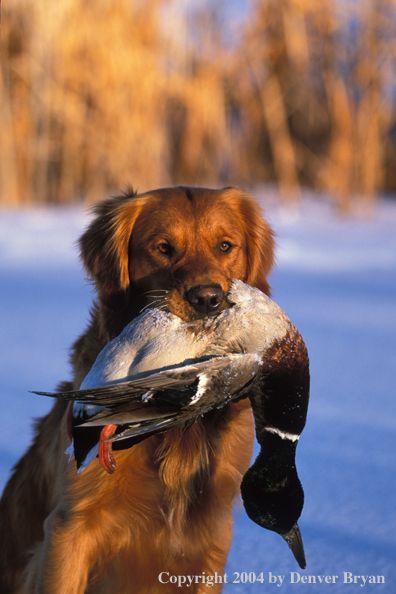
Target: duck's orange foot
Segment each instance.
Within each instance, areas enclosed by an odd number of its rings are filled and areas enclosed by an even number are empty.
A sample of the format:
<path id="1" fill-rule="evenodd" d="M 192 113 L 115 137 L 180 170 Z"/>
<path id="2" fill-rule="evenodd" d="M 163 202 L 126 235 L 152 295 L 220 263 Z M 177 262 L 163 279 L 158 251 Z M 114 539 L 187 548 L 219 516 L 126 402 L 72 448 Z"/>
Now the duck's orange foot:
<path id="1" fill-rule="evenodd" d="M 112 424 L 107 425 L 101 430 L 99 442 L 99 453 L 98 451 L 99 462 L 106 471 L 111 474 L 115 471 L 116 467 L 116 462 L 113 455 L 112 450 L 112 444 L 108 440 L 115 432 L 118 425 Z"/>

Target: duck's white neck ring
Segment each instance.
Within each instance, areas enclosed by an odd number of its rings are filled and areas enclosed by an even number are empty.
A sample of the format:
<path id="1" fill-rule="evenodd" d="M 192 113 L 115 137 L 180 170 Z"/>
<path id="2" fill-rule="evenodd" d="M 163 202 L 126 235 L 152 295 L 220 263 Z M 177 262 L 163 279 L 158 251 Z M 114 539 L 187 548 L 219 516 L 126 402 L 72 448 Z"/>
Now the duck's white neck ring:
<path id="1" fill-rule="evenodd" d="M 300 435 L 291 433 L 285 432 L 275 427 L 267 426 L 263 430 L 276 435 L 277 435 L 283 439 L 288 440 L 294 442 L 299 440 Z"/>

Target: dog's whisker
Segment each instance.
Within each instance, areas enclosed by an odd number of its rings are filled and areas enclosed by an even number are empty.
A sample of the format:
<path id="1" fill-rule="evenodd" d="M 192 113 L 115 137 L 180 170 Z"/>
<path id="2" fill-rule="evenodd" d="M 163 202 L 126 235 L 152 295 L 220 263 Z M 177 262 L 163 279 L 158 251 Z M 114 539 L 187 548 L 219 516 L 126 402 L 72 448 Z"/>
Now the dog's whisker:
<path id="1" fill-rule="evenodd" d="M 155 308 L 161 310 L 165 311 L 168 311 L 168 306 L 167 304 L 164 304 L 162 305 Z"/>
<path id="2" fill-rule="evenodd" d="M 167 298 L 163 298 L 156 297 L 151 299 L 151 303 L 153 303 L 162 304 L 167 302 Z"/>
<path id="3" fill-rule="evenodd" d="M 154 289 L 156 290 L 151 290 L 147 291 L 144 293 L 145 295 L 153 293 L 165 293 L 163 294 L 169 293 L 169 290 L 161 289 Z"/>
<path id="4" fill-rule="evenodd" d="M 150 302 L 140 309 L 139 313 L 141 313 L 145 311 L 145 310 L 149 308 L 153 305 L 154 305 L 154 304 Z"/>
<path id="5" fill-rule="evenodd" d="M 150 295 L 145 297 L 150 300 L 166 299 L 167 297 L 167 295 Z"/>
<path id="6" fill-rule="evenodd" d="M 163 298 L 153 298 L 150 302 L 145 305 L 140 311 L 140 313 L 141 313 L 147 309 L 153 307 L 157 309 L 162 309 L 167 306 L 166 305 Z"/>
<path id="7" fill-rule="evenodd" d="M 147 299 L 149 302 L 154 301 L 162 300 L 167 299 L 167 295 L 163 294 L 165 295 L 151 295 L 147 296 Z"/>

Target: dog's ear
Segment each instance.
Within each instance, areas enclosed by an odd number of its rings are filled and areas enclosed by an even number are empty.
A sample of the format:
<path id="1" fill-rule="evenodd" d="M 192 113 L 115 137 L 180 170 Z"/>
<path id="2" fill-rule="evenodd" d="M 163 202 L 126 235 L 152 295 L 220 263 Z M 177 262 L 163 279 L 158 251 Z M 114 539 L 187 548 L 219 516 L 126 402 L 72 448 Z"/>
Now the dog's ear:
<path id="1" fill-rule="evenodd" d="M 89 275 L 95 282 L 101 302 L 105 305 L 113 308 L 122 302 L 130 283 L 129 272 L 129 243 L 132 231 L 137 219 L 142 211 L 144 204 L 144 199 L 137 197 L 132 192 L 126 195 L 102 201 L 94 206 L 93 211 L 95 218 L 81 237 L 79 241 L 81 258 Z"/>
<path id="2" fill-rule="evenodd" d="M 270 295 L 270 287 L 267 279 L 272 269 L 274 262 L 274 234 L 270 226 L 264 219 L 256 202 L 252 200 L 244 201 L 245 214 L 245 223 L 247 227 L 247 244 L 248 266 L 248 272 L 247 283 L 258 288 L 268 295 Z"/>
<path id="3" fill-rule="evenodd" d="M 274 233 L 270 226 L 263 217 L 261 210 L 257 203 L 253 198 L 236 188 L 229 189 L 232 199 L 237 200 L 237 206 L 240 215 L 240 219 L 243 223 L 245 227 L 245 231 L 248 265 L 246 282 L 252 286 L 256 287 L 268 295 L 270 295 L 270 287 L 267 278 L 274 264 Z"/>

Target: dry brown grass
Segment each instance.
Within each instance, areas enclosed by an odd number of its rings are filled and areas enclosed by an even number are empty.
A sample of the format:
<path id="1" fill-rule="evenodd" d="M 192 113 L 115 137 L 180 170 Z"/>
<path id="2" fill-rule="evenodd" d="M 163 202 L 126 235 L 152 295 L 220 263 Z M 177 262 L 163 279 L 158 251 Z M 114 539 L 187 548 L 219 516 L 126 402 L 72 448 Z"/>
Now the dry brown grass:
<path id="1" fill-rule="evenodd" d="M 379 190 L 396 183 L 392 178 L 395 150 L 388 136 L 395 112 L 389 92 L 396 55 L 395 15 L 392 0 L 366 0 L 350 4 L 327 0 L 258 0 L 253 3 L 252 18 L 235 43 L 226 44 L 220 18 L 203 8 L 185 18 L 179 9 L 170 10 L 168 0 L 96 0 L 93 4 L 82 0 L 15 0 L 3 2 L 0 46 L 1 56 L 0 81 L 0 201 L 9 204 L 93 200 L 130 183 L 141 189 L 173 183 L 256 183 L 275 179 L 285 200 L 297 200 L 302 183 L 330 193 L 341 210 L 348 210 L 356 197 L 370 204 Z M 360 29 L 353 43 L 346 33 L 352 16 Z"/>

